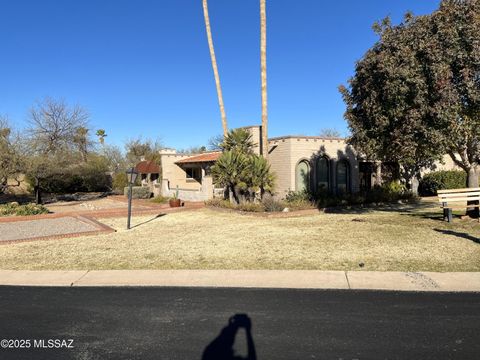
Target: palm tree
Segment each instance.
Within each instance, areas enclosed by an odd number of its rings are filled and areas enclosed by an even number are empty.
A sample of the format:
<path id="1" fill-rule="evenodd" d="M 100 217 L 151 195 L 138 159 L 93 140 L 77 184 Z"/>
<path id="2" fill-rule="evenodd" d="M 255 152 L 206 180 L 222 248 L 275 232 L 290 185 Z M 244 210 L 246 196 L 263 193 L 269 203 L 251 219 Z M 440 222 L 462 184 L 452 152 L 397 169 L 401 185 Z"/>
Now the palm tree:
<path id="1" fill-rule="evenodd" d="M 88 143 L 88 134 L 89 130 L 86 127 L 80 126 L 75 129 L 75 131 L 73 137 L 73 142 L 77 145 L 83 161 L 87 163 Z"/>
<path id="2" fill-rule="evenodd" d="M 100 144 L 104 145 L 104 141 L 105 141 L 104 139 L 107 135 L 104 129 L 98 129 L 96 132 L 96 136 L 98 137 Z"/>
<path id="3" fill-rule="evenodd" d="M 209 17 L 207 0 L 203 0 L 203 7 L 207 36 L 214 75 L 217 92 L 220 110 L 224 137 L 228 134 L 227 120 L 224 105 L 222 92 L 216 59 L 211 31 Z"/>
<path id="4" fill-rule="evenodd" d="M 266 159 L 268 155 L 268 141 L 267 128 L 268 122 L 267 99 L 267 73 L 266 50 L 266 0 L 260 0 L 260 14 L 261 36 L 260 52 L 261 60 L 261 88 L 262 110 L 262 154 Z"/>

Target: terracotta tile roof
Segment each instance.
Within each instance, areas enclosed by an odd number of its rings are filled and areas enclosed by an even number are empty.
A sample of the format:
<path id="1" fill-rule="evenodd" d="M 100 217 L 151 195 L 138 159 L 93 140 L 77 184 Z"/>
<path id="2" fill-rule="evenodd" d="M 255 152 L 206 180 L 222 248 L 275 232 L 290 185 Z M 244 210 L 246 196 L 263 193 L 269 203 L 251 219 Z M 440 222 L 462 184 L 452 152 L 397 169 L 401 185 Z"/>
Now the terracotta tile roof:
<path id="1" fill-rule="evenodd" d="M 216 161 L 221 154 L 221 152 L 211 152 L 209 153 L 205 153 L 197 155 L 184 159 L 180 160 L 175 163 L 179 164 L 193 163 L 206 162 L 212 162 Z"/>
<path id="2" fill-rule="evenodd" d="M 143 174 L 160 173 L 160 168 L 155 162 L 151 161 L 140 161 L 135 167 L 138 173 Z"/>

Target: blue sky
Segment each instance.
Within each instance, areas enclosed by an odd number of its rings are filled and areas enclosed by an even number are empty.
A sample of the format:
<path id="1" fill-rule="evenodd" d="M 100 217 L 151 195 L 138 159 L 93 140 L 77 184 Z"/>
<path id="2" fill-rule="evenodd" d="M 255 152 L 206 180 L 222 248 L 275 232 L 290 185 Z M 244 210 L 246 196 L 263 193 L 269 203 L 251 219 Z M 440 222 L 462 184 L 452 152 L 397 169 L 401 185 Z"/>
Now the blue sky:
<path id="1" fill-rule="evenodd" d="M 211 136 L 221 133 L 220 115 L 205 31 L 201 0 L 29 0 L 2 1 L 0 11 L 0 114 L 6 114 L 17 128 L 25 127 L 29 107 L 46 96 L 66 99 L 67 103 L 83 105 L 90 112 L 93 129 L 104 128 L 108 135 L 106 142 L 120 146 L 127 139 L 139 136 L 155 139 L 160 138 L 165 145 L 180 148 L 206 144 Z M 345 83 L 353 73 L 355 63 L 377 39 L 371 28 L 372 23 L 390 14 L 396 24 L 408 9 L 419 15 L 429 13 L 438 8 L 439 0 L 369 0 L 363 1 L 267 0 L 268 46 L 269 137 L 293 134 L 316 135 L 323 128 L 335 128 L 346 134 L 347 126 L 343 118 L 344 105 L 336 87 Z M 259 47 L 259 0 L 209 0 L 210 17 L 228 119 L 230 128 L 261 123 Z"/>

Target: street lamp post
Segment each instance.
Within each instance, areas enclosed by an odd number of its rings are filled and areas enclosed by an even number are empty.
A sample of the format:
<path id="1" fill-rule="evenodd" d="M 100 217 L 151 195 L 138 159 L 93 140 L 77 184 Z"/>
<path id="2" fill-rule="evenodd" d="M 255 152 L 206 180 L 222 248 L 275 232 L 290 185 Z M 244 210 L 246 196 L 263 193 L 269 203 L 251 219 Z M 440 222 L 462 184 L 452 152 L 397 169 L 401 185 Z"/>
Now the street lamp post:
<path id="1" fill-rule="evenodd" d="M 136 180 L 138 175 L 138 173 L 135 168 L 131 167 L 133 168 L 129 168 L 126 172 L 128 183 L 128 206 L 127 225 L 127 229 L 130 229 L 131 216 L 131 212 L 132 192 L 132 187 Z"/>

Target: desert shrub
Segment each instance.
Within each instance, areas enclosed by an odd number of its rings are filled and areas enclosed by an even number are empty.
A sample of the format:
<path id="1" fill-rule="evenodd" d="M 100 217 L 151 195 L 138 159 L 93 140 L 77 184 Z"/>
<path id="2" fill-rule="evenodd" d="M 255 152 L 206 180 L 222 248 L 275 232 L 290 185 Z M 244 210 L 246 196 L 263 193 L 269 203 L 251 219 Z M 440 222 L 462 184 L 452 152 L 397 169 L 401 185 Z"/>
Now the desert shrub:
<path id="1" fill-rule="evenodd" d="M 128 182 L 126 174 L 123 172 L 119 172 L 121 173 L 115 173 L 112 178 L 112 188 L 115 190 L 119 191 L 123 191 L 124 188 L 128 186 Z"/>
<path id="2" fill-rule="evenodd" d="M 223 208 L 227 209 L 243 211 L 248 212 L 264 212 L 265 210 L 264 206 L 260 203 L 246 202 L 236 205 L 227 200 L 219 199 L 213 199 L 205 201 L 206 206 L 210 207 L 219 208 Z"/>
<path id="3" fill-rule="evenodd" d="M 158 195 L 150 200 L 151 202 L 161 204 L 167 203 L 169 200 L 169 198 L 167 197 L 161 196 L 163 195 Z"/>
<path id="4" fill-rule="evenodd" d="M 40 186 L 43 192 L 57 194 L 62 194 L 80 192 L 103 192 L 111 189 L 111 177 L 105 164 L 94 157 L 91 161 L 67 168 L 59 168 L 51 172 L 40 180 Z M 35 184 L 35 179 L 29 175 L 26 179 L 30 187 L 33 188 Z"/>
<path id="5" fill-rule="evenodd" d="M 285 197 L 285 201 L 288 203 L 293 203 L 297 202 L 310 201 L 312 200 L 312 194 L 305 190 L 301 191 L 294 191 L 290 190 Z"/>
<path id="6" fill-rule="evenodd" d="M 149 199 L 151 196 L 151 192 L 149 188 L 148 187 L 140 186 L 133 186 L 132 189 L 132 198 L 135 199 Z M 128 186 L 124 188 L 124 195 L 128 197 Z"/>
<path id="7" fill-rule="evenodd" d="M 236 206 L 227 200 L 222 199 L 218 198 L 213 198 L 215 199 L 212 199 L 205 201 L 205 205 L 210 207 L 219 208 L 227 208 L 232 209 Z"/>
<path id="8" fill-rule="evenodd" d="M 265 208 L 262 203 L 246 202 L 235 206 L 234 209 L 247 212 L 264 212 L 265 210 Z"/>
<path id="9" fill-rule="evenodd" d="M 284 202 L 277 200 L 271 196 L 265 196 L 263 200 L 262 199 L 262 204 L 266 212 L 281 212 L 286 206 Z"/>
<path id="10" fill-rule="evenodd" d="M 15 202 L 11 202 L 13 203 L 8 203 L 0 206 L 0 216 L 12 216 L 10 215 L 24 216 L 41 214 L 45 214 L 49 212 L 48 209 L 41 205 L 32 204 L 20 205 Z"/>
<path id="11" fill-rule="evenodd" d="M 303 200 L 296 200 L 298 201 L 294 201 L 287 203 L 285 203 L 285 207 L 288 207 L 288 209 L 293 211 L 298 210 L 304 210 L 311 209 L 315 208 L 315 203 L 311 201 Z"/>
<path id="12" fill-rule="evenodd" d="M 447 171 L 435 171 L 427 174 L 420 180 L 419 187 L 419 191 L 420 195 L 425 196 L 431 196 L 436 195 L 438 190 L 452 189 L 461 188 L 465 188 L 467 181 L 467 176 L 466 172 L 457 170 L 451 170 Z"/>
<path id="13" fill-rule="evenodd" d="M 108 170 L 107 165 L 100 161 L 96 159 L 91 159 L 89 162 L 84 164 L 80 167 L 77 175 L 80 179 L 81 186 L 82 192 L 102 192 L 106 191 L 111 190 L 112 186 L 112 178 Z"/>

